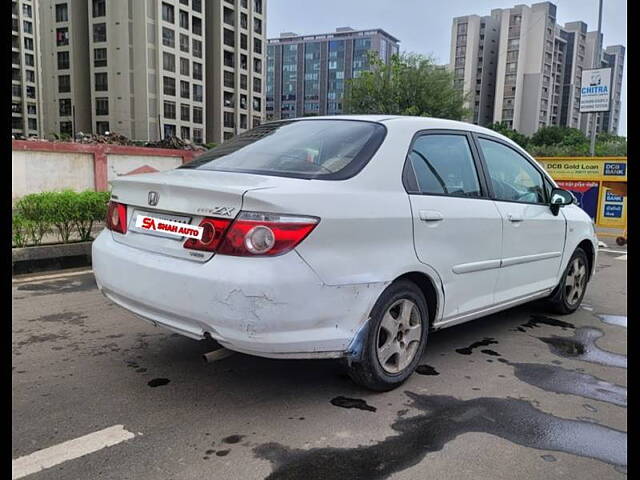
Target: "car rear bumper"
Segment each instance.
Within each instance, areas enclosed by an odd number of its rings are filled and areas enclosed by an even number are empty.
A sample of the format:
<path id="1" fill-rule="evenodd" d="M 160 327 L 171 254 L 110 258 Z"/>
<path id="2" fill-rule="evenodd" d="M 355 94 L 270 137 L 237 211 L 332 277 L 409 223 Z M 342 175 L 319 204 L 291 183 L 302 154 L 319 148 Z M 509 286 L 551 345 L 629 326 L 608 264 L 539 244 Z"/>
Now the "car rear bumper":
<path id="1" fill-rule="evenodd" d="M 145 251 L 115 242 L 110 231 L 104 230 L 95 241 L 92 248 L 93 268 L 98 286 L 105 296 L 117 304 L 153 323 L 194 339 L 204 338 L 206 333 L 229 349 L 260 356 L 293 358 L 338 357 L 345 354 L 353 338 L 364 324 L 374 303 L 386 285 L 382 283 L 335 286 L 324 285 L 315 273 L 294 251 L 278 257 L 248 258 L 217 255 L 204 264 Z"/>

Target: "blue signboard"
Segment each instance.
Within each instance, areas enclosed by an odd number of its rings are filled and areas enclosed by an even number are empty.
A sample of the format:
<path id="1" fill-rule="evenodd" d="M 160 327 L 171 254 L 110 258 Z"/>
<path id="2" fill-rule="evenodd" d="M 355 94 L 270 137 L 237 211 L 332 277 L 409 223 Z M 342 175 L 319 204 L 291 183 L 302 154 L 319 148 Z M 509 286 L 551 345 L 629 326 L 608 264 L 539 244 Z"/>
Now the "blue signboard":
<path id="1" fill-rule="evenodd" d="M 617 218 L 621 218 L 622 216 L 622 209 L 623 205 L 621 204 L 605 204 L 604 207 L 604 216 L 606 217 Z"/>
<path id="2" fill-rule="evenodd" d="M 604 176 L 626 176 L 626 163 L 604 163 Z"/>
<path id="3" fill-rule="evenodd" d="M 619 195 L 615 194 L 610 191 L 606 191 L 605 201 L 608 202 L 623 202 L 623 197 Z"/>

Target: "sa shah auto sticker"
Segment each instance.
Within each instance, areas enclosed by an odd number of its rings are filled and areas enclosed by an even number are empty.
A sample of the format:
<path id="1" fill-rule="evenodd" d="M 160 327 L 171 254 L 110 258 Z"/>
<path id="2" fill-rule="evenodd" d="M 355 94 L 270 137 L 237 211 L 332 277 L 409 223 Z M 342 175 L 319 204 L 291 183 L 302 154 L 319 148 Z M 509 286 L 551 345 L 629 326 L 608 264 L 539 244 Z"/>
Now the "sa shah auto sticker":
<path id="1" fill-rule="evenodd" d="M 192 238 L 199 240 L 202 238 L 203 231 L 203 227 L 191 225 L 186 225 L 182 223 L 173 221 L 163 220 L 157 218 L 140 215 L 138 215 L 136 219 L 136 227 L 146 230 L 165 233 L 176 236 Z"/>

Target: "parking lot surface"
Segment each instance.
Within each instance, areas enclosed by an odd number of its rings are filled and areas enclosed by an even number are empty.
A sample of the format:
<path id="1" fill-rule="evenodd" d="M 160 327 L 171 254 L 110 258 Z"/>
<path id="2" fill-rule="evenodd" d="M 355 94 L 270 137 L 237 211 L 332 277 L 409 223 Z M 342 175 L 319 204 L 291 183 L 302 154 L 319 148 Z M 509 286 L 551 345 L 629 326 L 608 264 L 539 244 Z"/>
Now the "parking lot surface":
<path id="1" fill-rule="evenodd" d="M 97 290 L 91 272 L 15 282 L 13 286 L 12 362 L 13 477 L 40 479 L 317 479 L 411 479 L 440 478 L 471 479 L 610 479 L 626 477 L 627 334 L 626 325 L 626 256 L 614 250 L 600 253 L 596 276 L 589 286 L 582 308 L 570 316 L 553 316 L 540 303 L 527 305 L 431 334 L 418 371 L 401 388 L 381 395 L 355 387 L 335 361 L 272 360 L 237 354 L 206 365 L 200 356 L 216 347 L 212 342 L 190 340 L 150 325 L 107 301 Z"/>

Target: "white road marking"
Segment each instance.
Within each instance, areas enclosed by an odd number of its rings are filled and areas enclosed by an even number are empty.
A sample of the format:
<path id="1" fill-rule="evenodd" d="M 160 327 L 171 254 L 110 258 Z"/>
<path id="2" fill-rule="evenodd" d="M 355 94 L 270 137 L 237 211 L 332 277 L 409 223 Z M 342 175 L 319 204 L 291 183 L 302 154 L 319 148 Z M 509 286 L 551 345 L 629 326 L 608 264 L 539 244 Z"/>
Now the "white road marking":
<path id="1" fill-rule="evenodd" d="M 84 274 L 93 272 L 92 268 L 86 270 L 56 274 L 45 275 L 15 279 L 11 282 L 14 284 L 49 280 L 60 278 L 82 275 Z"/>
<path id="2" fill-rule="evenodd" d="M 135 437 L 135 434 L 124 429 L 123 425 L 116 425 L 111 427 L 44 449 L 16 459 L 12 461 L 12 479 L 15 480 L 51 467 L 70 460 L 75 459 L 113 445 L 117 444 Z"/>
<path id="3" fill-rule="evenodd" d="M 602 241 L 598 241 L 598 247 L 602 248 L 606 248 L 608 247 L 607 244 Z"/>
<path id="4" fill-rule="evenodd" d="M 627 261 L 627 254 L 624 254 L 624 255 L 617 257 L 615 258 L 619 260 Z"/>
<path id="5" fill-rule="evenodd" d="M 600 252 L 612 253 L 619 254 L 624 254 L 628 253 L 624 250 L 620 250 L 608 249 L 601 248 L 597 250 Z"/>

